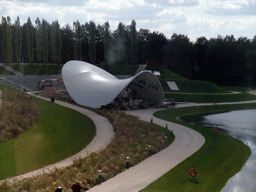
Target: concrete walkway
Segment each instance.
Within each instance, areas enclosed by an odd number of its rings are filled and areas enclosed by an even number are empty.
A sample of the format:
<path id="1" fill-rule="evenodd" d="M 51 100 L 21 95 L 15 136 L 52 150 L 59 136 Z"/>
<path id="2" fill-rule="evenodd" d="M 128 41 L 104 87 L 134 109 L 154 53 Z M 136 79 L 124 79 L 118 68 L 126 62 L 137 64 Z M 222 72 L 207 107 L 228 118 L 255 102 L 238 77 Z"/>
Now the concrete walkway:
<path id="1" fill-rule="evenodd" d="M 6 180 L 11 181 L 15 179 L 20 179 L 38 175 L 44 173 L 42 172 L 47 172 L 52 169 L 57 168 L 65 167 L 69 165 L 72 165 L 74 159 L 78 158 L 79 157 L 85 157 L 91 152 L 96 152 L 106 147 L 114 136 L 114 133 L 113 128 L 109 121 L 106 118 L 84 108 L 79 107 L 68 103 L 56 100 L 55 103 L 62 106 L 72 109 L 81 113 L 91 118 L 94 123 L 96 127 L 96 134 L 94 138 L 90 144 L 86 146 L 83 150 L 76 154 L 68 158 L 54 164 L 46 166 L 40 169 L 36 170 L 17 176 L 10 178 Z M 48 101 L 51 99 L 43 97 L 37 96 L 35 97 Z"/>
<path id="2" fill-rule="evenodd" d="M 170 146 L 135 166 L 126 171 L 119 174 L 113 178 L 89 190 L 89 192 L 96 192 L 100 191 L 109 192 L 137 192 L 145 187 L 154 181 L 173 168 L 178 164 L 190 156 L 198 150 L 205 143 L 205 139 L 202 135 L 195 131 L 191 129 L 181 125 L 165 121 L 154 117 L 153 122 L 161 126 L 165 127 L 168 122 L 168 129 L 172 129 L 176 138 Z M 152 116 L 154 112 L 159 111 L 159 109 L 148 109 L 144 110 L 127 111 L 126 113 L 133 115 L 138 116 L 141 120 L 150 122 Z"/>

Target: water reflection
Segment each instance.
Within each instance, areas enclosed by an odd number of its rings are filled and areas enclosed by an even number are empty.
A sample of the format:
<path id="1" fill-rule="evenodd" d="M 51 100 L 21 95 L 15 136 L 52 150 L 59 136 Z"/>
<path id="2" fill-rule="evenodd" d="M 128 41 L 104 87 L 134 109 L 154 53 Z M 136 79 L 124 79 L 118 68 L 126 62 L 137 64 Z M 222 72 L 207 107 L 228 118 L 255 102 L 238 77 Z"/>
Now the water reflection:
<path id="1" fill-rule="evenodd" d="M 252 153 L 251 155 L 241 170 L 241 171 L 231 178 L 229 180 L 225 186 L 222 190 L 222 192 L 237 192 L 235 191 L 244 192 L 256 192 L 256 110 L 242 110 L 238 111 L 235 111 L 219 114 L 205 116 L 203 120 L 200 123 L 201 125 L 212 128 L 218 125 L 220 133 L 221 131 L 235 138 L 240 140 L 250 147 Z"/>

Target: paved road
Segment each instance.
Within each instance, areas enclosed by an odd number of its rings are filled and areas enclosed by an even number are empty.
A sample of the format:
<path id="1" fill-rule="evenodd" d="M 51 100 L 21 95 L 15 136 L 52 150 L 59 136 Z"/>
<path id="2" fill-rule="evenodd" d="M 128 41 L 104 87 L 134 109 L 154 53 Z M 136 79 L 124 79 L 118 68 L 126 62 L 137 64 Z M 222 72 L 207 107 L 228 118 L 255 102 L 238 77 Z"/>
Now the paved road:
<path id="1" fill-rule="evenodd" d="M 47 166 L 37 170 L 26 173 L 25 174 L 10 178 L 7 180 L 11 181 L 14 179 L 20 179 L 29 177 L 37 175 L 52 169 L 55 167 L 58 168 L 65 167 L 72 164 L 74 159 L 78 158 L 79 157 L 85 157 L 91 152 L 96 152 L 106 147 L 114 136 L 114 133 L 113 128 L 109 121 L 105 118 L 95 113 L 84 108 L 79 107 L 68 103 L 56 100 L 55 103 L 63 106 L 69 108 L 73 109 L 87 116 L 92 119 L 92 120 L 95 124 L 96 128 L 96 135 L 90 144 L 86 146 L 83 150 L 76 154 L 68 158 L 54 164 L 50 165 Z M 49 101 L 51 100 L 49 99 L 44 97 L 36 96 L 44 100 Z"/>

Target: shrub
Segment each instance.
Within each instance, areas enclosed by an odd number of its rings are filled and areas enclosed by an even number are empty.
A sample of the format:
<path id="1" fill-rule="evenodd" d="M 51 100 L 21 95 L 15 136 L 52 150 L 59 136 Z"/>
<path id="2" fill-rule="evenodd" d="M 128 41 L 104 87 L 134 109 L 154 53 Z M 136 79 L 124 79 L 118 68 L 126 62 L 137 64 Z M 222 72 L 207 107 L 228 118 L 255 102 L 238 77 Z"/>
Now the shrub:
<path id="1" fill-rule="evenodd" d="M 0 115 L 0 142 L 3 142 L 16 137 L 31 127 L 37 121 L 38 117 L 38 110 L 37 105 L 33 102 L 32 97 L 22 92 L 7 90 L 3 90 L 2 93 L 2 103 Z"/>

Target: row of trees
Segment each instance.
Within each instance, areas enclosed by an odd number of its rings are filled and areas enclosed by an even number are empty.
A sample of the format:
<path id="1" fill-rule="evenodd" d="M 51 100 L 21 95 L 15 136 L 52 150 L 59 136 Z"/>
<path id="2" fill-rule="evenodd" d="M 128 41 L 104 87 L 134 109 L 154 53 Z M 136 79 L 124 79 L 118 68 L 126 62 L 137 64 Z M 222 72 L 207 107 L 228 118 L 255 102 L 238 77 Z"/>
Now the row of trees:
<path id="1" fill-rule="evenodd" d="M 64 63 L 71 59 L 78 59 L 87 61 L 94 64 L 104 62 L 112 64 L 119 63 L 137 63 L 137 39 L 136 22 L 132 20 L 131 25 L 126 26 L 120 22 L 116 31 L 111 32 L 109 23 L 107 22 L 103 25 L 96 25 L 93 21 L 87 22 L 81 25 L 78 20 L 73 23 L 73 28 L 68 24 L 64 27 L 60 28 L 58 21 L 54 21 L 50 24 L 46 20 L 37 18 L 35 21 L 35 25 L 34 27 L 29 16 L 25 24 L 22 27 L 18 16 L 13 25 L 9 16 L 3 17 L 0 26 L 0 39 L 2 43 L 0 46 L 0 62 L 9 63 L 14 62 L 18 63 L 22 61 L 30 63 Z"/>
<path id="2" fill-rule="evenodd" d="M 208 40 L 204 37 L 199 37 L 196 42 L 191 42 L 187 35 L 174 34 L 168 39 L 164 34 L 157 32 L 151 32 L 147 29 L 136 30 L 136 22 L 133 20 L 128 26 L 120 22 L 116 30 L 111 32 L 109 22 L 102 25 L 97 25 L 92 21 L 81 24 L 78 20 L 74 22 L 72 27 L 68 24 L 61 28 L 58 21 L 54 21 L 50 24 L 46 20 L 37 18 L 34 26 L 29 18 L 23 26 L 20 25 L 19 16 L 12 25 L 10 17 L 2 17 L 2 21 L 0 24 L 0 39 L 2 43 L 0 46 L 0 62 L 8 63 L 13 62 L 40 63 L 64 63 L 70 60 L 75 59 L 83 60 L 95 64 L 105 63 L 110 64 L 143 64 L 147 62 L 154 65 L 162 65 L 174 72 L 191 79 L 200 79 L 212 81 L 220 85 L 256 85 L 255 75 L 256 69 L 256 38 L 250 39 L 243 37 L 235 39 L 233 35 L 224 37 L 220 36 Z"/>
<path id="3" fill-rule="evenodd" d="M 20 63 L 21 60 L 32 63 L 36 62 L 40 62 L 46 63 L 50 61 L 58 63 L 61 61 L 61 43 L 60 26 L 57 21 L 52 22 L 51 26 L 44 18 L 41 22 L 38 17 L 35 22 L 37 26 L 33 26 L 29 17 L 27 23 L 21 26 L 19 17 L 18 16 L 13 25 L 9 16 L 7 17 L 2 17 L 2 21 L 0 27 L 0 38 L 2 42 L 0 52 L 0 62 L 10 63 L 15 62 Z"/>

